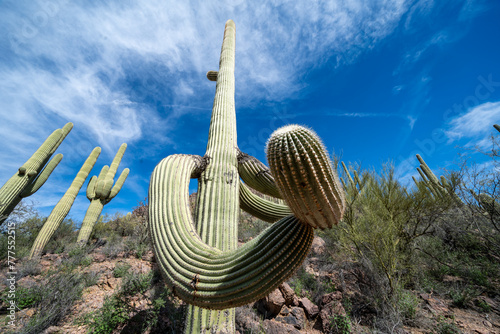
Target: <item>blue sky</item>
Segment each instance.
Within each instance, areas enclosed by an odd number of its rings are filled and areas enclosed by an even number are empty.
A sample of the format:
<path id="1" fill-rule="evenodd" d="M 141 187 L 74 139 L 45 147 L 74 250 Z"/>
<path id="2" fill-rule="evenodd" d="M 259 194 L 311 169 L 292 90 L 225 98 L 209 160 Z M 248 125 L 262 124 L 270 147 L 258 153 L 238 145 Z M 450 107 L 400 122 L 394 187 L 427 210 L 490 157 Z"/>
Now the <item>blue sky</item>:
<path id="1" fill-rule="evenodd" d="M 492 125 L 500 122 L 500 6 L 499 1 L 359 1 L 170 1 L 99 1 L 92 4 L 63 0 L 13 1 L 0 2 L 0 142 L 0 185 L 6 181 L 52 131 L 71 121 L 75 127 L 57 151 L 65 156 L 47 183 L 32 198 L 41 213 L 47 215 L 66 190 L 93 147 L 101 146 L 103 151 L 91 175 L 97 174 L 103 165 L 109 164 L 121 143 L 129 145 L 118 171 L 128 166 L 132 171 L 120 194 L 105 207 L 103 213 L 127 212 L 146 197 L 150 174 L 157 163 L 166 156 L 179 153 L 204 155 L 215 85 L 206 79 L 205 72 L 217 69 L 225 20 L 234 19 L 236 26 L 236 106 L 239 148 L 265 162 L 265 143 L 272 131 L 285 124 L 296 123 L 313 128 L 322 138 L 330 152 L 341 153 L 344 161 L 361 163 L 363 167 L 379 169 L 384 162 L 393 161 L 403 182 L 409 179 L 418 163 L 414 155 L 419 152 L 433 169 L 451 168 L 458 152 L 456 146 L 480 146 L 488 149 L 488 137 L 495 132 Z M 69 215 L 78 222 L 82 220 L 88 205 L 84 185 Z"/>

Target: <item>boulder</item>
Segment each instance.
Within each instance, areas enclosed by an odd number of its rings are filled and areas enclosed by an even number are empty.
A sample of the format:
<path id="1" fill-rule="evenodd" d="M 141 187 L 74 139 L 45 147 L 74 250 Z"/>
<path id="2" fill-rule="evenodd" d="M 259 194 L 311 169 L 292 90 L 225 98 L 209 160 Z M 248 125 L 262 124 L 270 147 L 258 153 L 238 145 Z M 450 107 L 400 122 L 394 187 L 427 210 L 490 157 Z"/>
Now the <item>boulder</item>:
<path id="1" fill-rule="evenodd" d="M 283 297 L 284 297 L 286 305 L 289 306 L 294 304 L 294 297 L 296 297 L 295 294 L 294 290 L 286 283 L 282 283 L 278 288 L 281 292 Z"/>
<path id="2" fill-rule="evenodd" d="M 309 319 L 312 319 L 318 315 L 319 311 L 319 310 L 318 306 L 311 302 L 308 298 L 304 297 L 299 300 L 299 306 L 303 308 L 305 312 L 305 313 Z"/>

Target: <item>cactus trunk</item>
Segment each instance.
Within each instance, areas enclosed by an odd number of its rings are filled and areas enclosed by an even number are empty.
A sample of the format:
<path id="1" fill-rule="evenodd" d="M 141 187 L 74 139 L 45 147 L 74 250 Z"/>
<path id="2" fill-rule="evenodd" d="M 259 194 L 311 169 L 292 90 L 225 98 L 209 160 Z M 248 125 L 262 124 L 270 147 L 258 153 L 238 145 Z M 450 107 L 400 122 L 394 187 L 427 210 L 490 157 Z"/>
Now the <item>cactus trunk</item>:
<path id="1" fill-rule="evenodd" d="M 234 95 L 235 89 L 234 79 L 235 57 L 235 24 L 230 19 L 225 26 L 219 66 L 217 76 L 206 76 L 211 80 L 216 81 L 216 89 L 209 132 L 209 137 L 205 156 L 210 159 L 210 163 L 199 179 L 197 205 L 195 216 L 197 232 L 205 243 L 221 250 L 234 250 L 237 246 L 237 226 L 239 215 L 239 197 L 237 135 L 236 130 L 236 119 Z M 225 311 L 203 309 L 196 306 L 189 306 L 185 326 L 185 333 L 199 333 L 213 329 L 223 332 L 235 332 L 235 310 L 232 308 Z"/>

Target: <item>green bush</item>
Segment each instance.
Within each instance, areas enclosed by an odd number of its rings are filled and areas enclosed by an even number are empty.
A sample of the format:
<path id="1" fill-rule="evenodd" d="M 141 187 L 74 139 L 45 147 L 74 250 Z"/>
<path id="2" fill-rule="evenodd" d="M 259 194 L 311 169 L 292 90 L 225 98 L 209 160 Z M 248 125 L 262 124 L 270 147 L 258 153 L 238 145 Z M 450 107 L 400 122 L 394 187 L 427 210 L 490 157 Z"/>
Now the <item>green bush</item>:
<path id="1" fill-rule="evenodd" d="M 131 267 L 131 265 L 127 263 L 123 263 L 125 264 L 117 264 L 114 269 L 113 273 L 114 277 L 119 278 L 124 277 L 128 272 Z"/>

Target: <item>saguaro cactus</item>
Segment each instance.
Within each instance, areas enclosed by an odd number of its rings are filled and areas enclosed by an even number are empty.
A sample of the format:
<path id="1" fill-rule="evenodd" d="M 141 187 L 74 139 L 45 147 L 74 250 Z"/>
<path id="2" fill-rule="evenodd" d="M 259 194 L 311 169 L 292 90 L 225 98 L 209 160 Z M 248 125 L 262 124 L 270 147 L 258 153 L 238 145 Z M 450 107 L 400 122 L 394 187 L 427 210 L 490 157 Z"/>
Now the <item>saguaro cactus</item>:
<path id="1" fill-rule="evenodd" d="M 185 327 L 185 333 L 234 333 L 234 307 L 252 302 L 266 295 L 294 273 L 306 257 L 313 239 L 313 227 L 327 228 L 341 219 L 344 203 L 343 192 L 322 144 L 314 133 L 301 127 L 291 126 L 277 130 L 268 142 L 268 157 L 271 170 L 256 159 L 240 152 L 236 144 L 236 120 L 234 104 L 234 64 L 235 24 L 230 19 L 226 24 L 218 72 L 212 71 L 207 74 L 208 79 L 217 83 L 206 153 L 204 157 L 193 155 L 172 155 L 162 160 L 152 173 L 149 191 L 149 226 L 155 252 L 160 268 L 173 292 L 189 304 Z M 238 216 L 240 205 L 256 215 L 273 221 L 293 211 L 294 215 L 285 216 L 242 247 L 236 249 Z M 198 178 L 198 193 L 195 217 L 191 215 L 189 204 L 189 178 Z M 250 192 L 247 185 L 269 195 L 284 198 L 289 206 L 266 201 Z M 239 176 L 246 184 L 240 183 Z"/>
<path id="2" fill-rule="evenodd" d="M 458 195 L 457 195 L 448 181 L 443 175 L 438 179 L 425 162 L 421 156 L 418 153 L 416 156 L 420 163 L 420 167 L 417 170 L 421 176 L 422 180 L 436 199 L 450 198 L 459 206 L 463 206 L 463 202 Z M 418 187 L 418 182 L 414 179 L 414 180 Z"/>
<path id="3" fill-rule="evenodd" d="M 62 154 L 57 154 L 51 161 L 50 159 L 53 154 L 73 127 L 73 123 L 68 123 L 61 129 L 57 129 L 51 134 L 31 157 L 31 158 L 20 167 L 17 173 L 8 180 L 0 189 L 0 225 L 7 219 L 10 214 L 23 198 L 27 197 L 35 193 L 46 181 L 52 172 L 57 166 L 62 158 Z"/>
<path id="4" fill-rule="evenodd" d="M 30 258 L 39 256 L 55 232 L 69 212 L 81 188 L 93 167 L 101 151 L 101 147 L 96 147 L 91 153 L 84 163 L 80 170 L 68 189 L 59 202 L 55 206 L 44 225 L 40 231 L 32 247 L 30 254 Z"/>
<path id="5" fill-rule="evenodd" d="M 119 165 L 126 149 L 127 145 L 124 142 L 120 147 L 110 166 L 105 165 L 102 169 L 98 177 L 93 175 L 87 187 L 87 198 L 90 200 L 90 204 L 83 221 L 79 234 L 76 241 L 81 244 L 86 244 L 90 236 L 94 226 L 98 219 L 103 209 L 104 205 L 110 202 L 118 193 L 121 189 L 129 173 L 129 168 L 124 169 L 113 187 L 113 181 Z"/>

